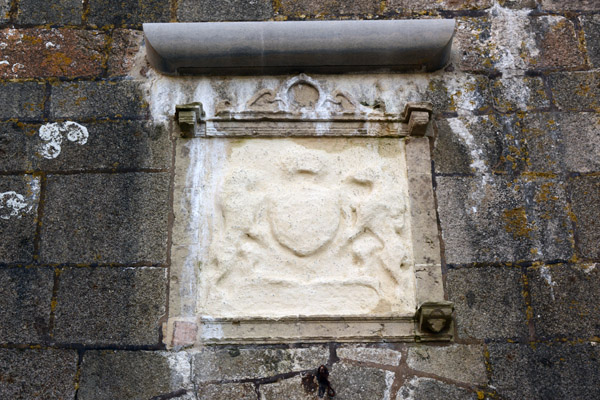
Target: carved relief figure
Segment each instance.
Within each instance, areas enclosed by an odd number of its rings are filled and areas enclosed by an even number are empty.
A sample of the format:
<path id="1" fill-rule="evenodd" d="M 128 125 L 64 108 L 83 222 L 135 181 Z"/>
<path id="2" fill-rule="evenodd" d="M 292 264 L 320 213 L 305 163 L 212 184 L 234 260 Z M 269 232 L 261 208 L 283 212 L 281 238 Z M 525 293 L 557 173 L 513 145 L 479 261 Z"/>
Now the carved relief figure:
<path id="1" fill-rule="evenodd" d="M 414 311 L 414 277 L 406 201 L 406 184 L 403 142 L 396 139 L 365 140 L 361 139 L 253 139 L 233 142 L 214 200 L 218 216 L 213 223 L 208 259 L 201 269 L 201 306 L 203 315 L 217 317 L 255 316 L 276 317 L 303 315 L 398 315 Z M 310 90 L 300 96 L 305 103 L 315 102 L 318 98 Z M 325 299 L 314 303 L 316 297 Z"/>

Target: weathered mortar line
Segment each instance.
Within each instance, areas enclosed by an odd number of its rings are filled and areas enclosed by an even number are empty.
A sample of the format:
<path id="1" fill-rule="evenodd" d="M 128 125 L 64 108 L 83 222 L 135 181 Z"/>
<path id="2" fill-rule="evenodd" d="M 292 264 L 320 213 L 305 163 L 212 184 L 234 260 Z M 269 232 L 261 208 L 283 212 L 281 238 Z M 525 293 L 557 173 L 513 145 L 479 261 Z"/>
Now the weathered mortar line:
<path id="1" fill-rule="evenodd" d="M 55 324 L 56 312 L 58 293 L 60 282 L 60 275 L 62 272 L 60 268 L 55 268 L 54 272 L 54 276 L 52 292 L 50 313 L 49 317 L 48 328 L 49 339 L 52 340 L 54 336 L 54 328 Z"/>
<path id="2" fill-rule="evenodd" d="M 562 264 L 567 264 L 571 263 L 571 260 L 557 259 L 550 260 L 532 260 L 510 261 L 481 262 L 459 264 L 448 264 L 448 269 L 453 269 L 483 268 L 488 267 L 511 268 L 515 268 L 530 267 L 542 262 L 547 265 Z"/>
<path id="3" fill-rule="evenodd" d="M 9 16 L 8 21 L 12 26 L 15 22 L 17 18 L 20 0 L 11 0 L 10 5 L 10 7 L 8 15 Z"/>
<path id="4" fill-rule="evenodd" d="M 47 175 L 44 173 L 38 173 L 34 174 L 40 179 L 40 189 L 38 202 L 37 209 L 37 215 L 35 220 L 36 226 L 34 236 L 34 250 L 33 255 L 34 263 L 37 264 L 40 256 L 41 232 L 42 225 L 42 221 L 44 214 L 45 203 L 46 199 L 47 183 Z"/>
<path id="5" fill-rule="evenodd" d="M 82 370 L 82 368 L 81 370 L 84 353 L 84 351 L 78 351 L 77 370 L 75 377 L 74 383 L 75 385 L 75 393 L 74 400 L 78 400 L 78 394 L 80 386 L 80 382 Z"/>
<path id="6" fill-rule="evenodd" d="M 47 175 L 67 175 L 90 174 L 109 174 L 132 173 L 167 173 L 171 171 L 168 169 L 162 169 L 142 168 L 138 169 L 134 168 L 125 168 L 121 169 L 115 168 L 109 169 L 96 169 L 74 170 L 52 170 L 48 169 L 40 170 L 22 170 L 4 171 L 0 171 L 0 176 L 20 176 L 24 174 L 36 174 L 43 173 Z"/>
<path id="7" fill-rule="evenodd" d="M 43 263 L 39 262 L 29 263 L 10 263 L 0 262 L 0 268 L 13 268 L 17 267 L 28 268 L 44 267 L 59 268 L 132 268 L 130 267 L 138 268 L 166 268 L 168 265 L 161 263 L 153 263 L 145 261 L 139 261 L 141 262 L 123 264 L 119 263 Z"/>
<path id="8" fill-rule="evenodd" d="M 84 28 L 87 24 L 90 11 L 90 7 L 89 0 L 82 0 L 82 9 L 81 24 Z"/>
<path id="9" fill-rule="evenodd" d="M 150 400 L 167 400 L 177 398 L 182 396 L 188 393 L 188 390 L 184 389 L 181 389 L 168 393 L 152 397 Z"/>
<path id="10" fill-rule="evenodd" d="M 177 0 L 170 0 L 170 22 L 178 22 L 177 19 L 177 13 L 179 6 L 179 1 Z"/>

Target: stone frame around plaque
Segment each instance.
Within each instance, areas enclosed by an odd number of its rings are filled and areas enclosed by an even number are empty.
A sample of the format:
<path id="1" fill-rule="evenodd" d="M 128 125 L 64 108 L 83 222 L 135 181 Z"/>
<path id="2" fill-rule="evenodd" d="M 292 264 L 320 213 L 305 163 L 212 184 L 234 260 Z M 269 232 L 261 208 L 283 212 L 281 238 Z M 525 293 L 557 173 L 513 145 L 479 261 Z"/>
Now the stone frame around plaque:
<path id="1" fill-rule="evenodd" d="M 335 90 L 328 92 L 314 79 L 304 74 L 287 79 L 277 90 L 260 89 L 241 107 L 225 101 L 216 104 L 209 117 L 205 116 L 201 101 L 176 106 L 175 119 L 181 138 L 177 140 L 175 175 L 174 213 L 175 217 L 171 256 L 172 261 L 168 320 L 164 328 L 165 343 L 170 347 L 216 344 L 308 342 L 450 341 L 453 337 L 452 304 L 444 299 L 439 240 L 432 180 L 430 151 L 433 132 L 430 122 L 433 107 L 427 102 L 411 102 L 406 104 L 403 113 L 396 115 L 356 102 L 350 94 Z M 208 200 L 194 192 L 212 178 L 205 163 L 223 156 L 217 151 L 210 153 L 214 146 L 202 146 L 210 141 L 254 140 L 253 138 L 276 140 L 299 138 L 378 140 L 398 141 L 403 144 L 406 170 L 407 206 L 406 217 L 409 221 L 414 279 L 414 309 L 397 315 L 355 315 L 245 316 L 221 317 L 202 315 L 199 298 L 201 284 L 202 270 L 197 252 L 206 250 L 206 243 L 200 247 L 188 238 L 201 236 L 200 228 L 188 223 Z M 194 167 L 195 157 L 201 152 L 204 165 Z"/>

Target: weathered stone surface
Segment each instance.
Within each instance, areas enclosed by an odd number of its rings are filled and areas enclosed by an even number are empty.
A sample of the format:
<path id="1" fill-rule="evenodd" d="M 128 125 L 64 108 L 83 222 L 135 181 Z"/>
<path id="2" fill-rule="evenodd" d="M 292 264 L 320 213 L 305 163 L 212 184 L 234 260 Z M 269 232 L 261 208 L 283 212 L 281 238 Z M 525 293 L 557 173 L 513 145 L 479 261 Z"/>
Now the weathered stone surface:
<path id="1" fill-rule="evenodd" d="M 464 338 L 522 338 L 527 334 L 526 307 L 522 294 L 523 289 L 521 272 L 518 268 L 504 267 L 476 267 L 472 268 L 449 269 L 447 279 L 447 287 L 449 298 L 454 304 L 456 315 L 456 321 L 459 337 Z"/>
<path id="2" fill-rule="evenodd" d="M 497 3 L 503 7 L 514 9 L 533 8 L 537 7 L 538 3 L 538 0 L 499 0 Z"/>
<path id="3" fill-rule="evenodd" d="M 206 347 L 193 356 L 194 383 L 225 380 L 234 380 L 269 377 L 285 373 L 316 369 L 319 365 L 326 364 L 329 356 L 329 349 L 324 346 L 316 346 L 308 348 L 259 348 L 255 349 L 232 347 Z"/>
<path id="4" fill-rule="evenodd" d="M 33 139 L 38 132 L 39 125 L 35 125 L 12 122 L 0 123 L 0 171 L 32 171 L 35 160 L 32 156 L 35 151 L 33 148 Z"/>
<path id="5" fill-rule="evenodd" d="M 257 396 L 255 386 L 254 384 L 246 383 L 240 384 L 200 384 L 197 391 L 197 399 L 223 400 L 237 399 L 242 400 L 256 400 Z M 293 397 L 289 397 L 289 393 L 285 393 L 285 399 L 293 400 Z"/>
<path id="6" fill-rule="evenodd" d="M 600 270 L 596 268 L 598 264 L 577 265 L 557 264 L 559 265 L 539 266 L 529 268 L 527 273 L 532 300 L 533 314 L 537 338 L 568 337 L 590 338 L 598 335 L 600 331 L 600 306 L 597 301 L 596 295 L 600 289 Z"/>
<path id="7" fill-rule="evenodd" d="M 492 0 L 469 0 L 465 1 L 447 0 L 416 0 L 418 1 L 410 0 L 389 0 L 387 8 L 402 12 L 414 12 L 424 10 L 482 10 L 490 7 L 494 4 Z"/>
<path id="8" fill-rule="evenodd" d="M 60 276 L 60 282 L 57 298 L 54 338 L 57 342 L 105 345 L 155 345 L 159 343 L 160 318 L 164 316 L 166 300 L 166 270 L 162 268 L 139 267 L 135 268 L 105 267 L 75 267 L 64 269 Z"/>
<path id="9" fill-rule="evenodd" d="M 0 269 L 0 298 L 2 298 L 2 306 L 0 310 L 0 343 L 38 343 L 47 338 L 51 303 L 54 271 L 50 268 L 20 268 L 12 268 Z"/>
<path id="10" fill-rule="evenodd" d="M 542 16 L 530 19 L 530 24 L 529 29 L 533 34 L 534 39 L 539 52 L 533 51 L 528 52 L 525 58 L 526 61 L 531 68 L 542 69 L 551 69 L 574 68 L 579 67 L 584 65 L 585 61 L 579 42 L 576 35 L 574 26 L 572 22 L 564 17 L 560 16 Z"/>
<path id="11" fill-rule="evenodd" d="M 109 53 L 108 64 L 108 72 L 109 76 L 121 76 L 126 75 L 130 72 L 134 65 L 134 58 L 143 45 L 144 37 L 143 32 L 135 30 L 121 29 L 115 29 L 113 32 L 111 45 Z"/>
<path id="12" fill-rule="evenodd" d="M 267 0 L 225 0 L 217 2 L 209 1 L 183 0 L 179 2 L 177 14 L 178 21 L 183 22 L 222 21 L 240 21 L 263 20 L 271 18 L 273 14 L 271 2 Z"/>
<path id="13" fill-rule="evenodd" d="M 0 82 L 0 92 L 4 93 L 0 100 L 0 119 L 38 120 L 42 119 L 45 93 L 45 84 L 36 82 Z M 1 64 L 0 69 L 4 66 Z"/>
<path id="14" fill-rule="evenodd" d="M 39 199 L 40 179 L 29 175 L 23 176 L 0 176 L 0 233 L 3 238 L 0 242 L 0 262 L 9 263 L 29 263 L 33 261 L 34 253 L 34 242 L 37 220 L 37 210 Z"/>
<path id="15" fill-rule="evenodd" d="M 83 10 L 82 2 L 78 0 L 61 0 L 57 1 L 31 0 L 20 0 L 18 6 L 17 23 L 22 24 L 34 24 L 38 25 L 51 24 L 72 24 L 70 25 L 80 24 Z"/>
<path id="16" fill-rule="evenodd" d="M 503 112 L 527 111 L 541 109 L 546 109 L 550 107 L 550 101 L 546 93 L 544 83 L 540 77 L 515 76 L 511 77 L 494 79 L 490 84 L 495 107 L 498 111 Z"/>
<path id="17" fill-rule="evenodd" d="M 483 348 L 478 345 L 465 345 L 455 344 L 448 346 L 441 347 L 425 346 L 418 346 L 410 347 L 408 351 L 407 363 L 410 368 L 456 381 L 477 384 L 483 384 L 487 381 L 486 368 L 483 356 Z"/>
<path id="18" fill-rule="evenodd" d="M 112 118 L 135 119 L 147 117 L 147 105 L 142 99 L 142 94 L 138 83 L 132 81 L 110 82 L 91 82 L 61 83 L 52 87 L 52 93 L 50 105 L 51 117 L 83 120 L 94 118 Z"/>
<path id="19" fill-rule="evenodd" d="M 81 375 L 78 393 L 78 399 L 85 400 L 102 400 L 121 399 L 144 400 L 175 393 L 180 395 L 171 397 L 180 399 L 188 391 L 192 392 L 190 378 L 191 370 L 189 356 L 186 352 L 177 353 L 138 351 L 88 351 L 84 355 L 81 367 Z"/>
<path id="20" fill-rule="evenodd" d="M 600 158 L 596 155 L 600 154 L 600 115 L 596 113 L 566 113 L 558 115 L 557 123 L 559 124 L 562 133 L 564 148 L 564 162 L 568 171 L 584 173 L 600 171 Z"/>
<path id="21" fill-rule="evenodd" d="M 578 10 L 587 11 L 598 11 L 598 5 L 596 0 L 572 0 L 567 2 L 560 0 L 540 0 L 541 6 L 542 9 L 548 11 L 574 11 Z"/>
<path id="22" fill-rule="evenodd" d="M 600 15 L 596 14 L 597 15 L 585 16 L 580 17 L 583 28 L 588 57 L 591 65 L 596 68 L 600 67 L 600 42 L 597 40 L 600 36 Z"/>
<path id="23" fill-rule="evenodd" d="M 11 5 L 11 0 L 0 0 L 0 23 L 4 23 L 8 21 L 9 19 L 9 13 Z"/>
<path id="24" fill-rule="evenodd" d="M 436 173 L 440 174 L 465 173 L 469 174 L 476 173 L 506 172 L 523 169 L 525 164 L 525 156 L 522 148 L 523 144 L 515 127 L 515 117 L 509 116 L 487 115 L 483 116 L 468 116 L 436 120 L 437 133 L 432 156 Z"/>
<path id="25" fill-rule="evenodd" d="M 456 400 L 478 399 L 478 395 L 465 389 L 461 388 L 429 378 L 413 377 L 401 387 L 397 395 L 396 400 L 428 400 L 433 399 Z"/>
<path id="26" fill-rule="evenodd" d="M 434 79 L 430 80 L 427 90 L 423 95 L 423 99 L 431 102 L 436 112 L 485 112 L 491 110 L 491 96 L 489 90 L 489 81 L 487 77 L 478 75 L 468 75 L 460 74 L 452 75 L 448 74 L 444 79 Z"/>
<path id="27" fill-rule="evenodd" d="M 344 346 L 337 348 L 337 356 L 341 359 L 346 359 L 363 362 L 369 362 L 378 364 L 393 365 L 398 365 L 401 360 L 401 355 L 400 351 L 395 350 L 383 347 L 365 347 L 358 345 L 344 345 Z"/>
<path id="28" fill-rule="evenodd" d="M 514 261 L 531 258 L 532 232 L 534 228 L 528 218 L 523 202 L 522 195 L 514 183 L 486 172 L 473 178 L 457 177 L 436 177 L 437 187 L 438 210 L 442 228 L 442 236 L 445 242 L 446 261 L 451 264 L 461 264 L 488 261 Z"/>
<path id="29" fill-rule="evenodd" d="M 72 262 L 79 263 L 164 263 L 166 258 L 169 177 L 167 173 L 124 173 L 120 174 L 54 175 L 48 176 L 48 186 L 41 238 L 41 260 L 52 263 Z M 100 194 L 97 188 L 102 188 Z"/>
<path id="30" fill-rule="evenodd" d="M 494 65 L 494 47 L 490 42 L 492 32 L 492 26 L 490 18 L 486 17 L 478 18 L 468 17 L 456 18 L 456 26 L 455 35 L 453 40 L 454 56 L 451 62 L 461 70 L 466 71 L 475 72 L 491 70 Z"/>
<path id="31" fill-rule="evenodd" d="M 281 399 L 294 400 L 314 400 L 317 395 L 318 386 L 315 378 L 313 377 L 312 381 L 303 381 L 303 379 L 308 379 L 308 377 L 299 375 L 292 378 L 279 381 L 272 384 L 261 385 L 259 389 L 260 391 L 260 400 L 277 400 Z"/>
<path id="32" fill-rule="evenodd" d="M 491 383 L 496 389 L 501 398 L 510 399 L 560 399 L 593 398 L 600 397 L 600 386 L 596 384 L 600 378 L 600 370 L 598 364 L 600 357 L 600 352 L 597 346 L 587 343 L 580 344 L 558 343 L 548 344 L 538 343 L 532 346 L 525 344 L 494 344 L 488 345 L 492 370 L 492 378 Z"/>
<path id="33" fill-rule="evenodd" d="M 375 399 L 383 399 L 386 393 L 389 393 L 394 377 L 394 373 L 389 371 L 353 365 L 340 362 L 333 365 L 330 371 L 329 380 L 336 393 L 336 398 L 352 400 Z"/>
<path id="34" fill-rule="evenodd" d="M 42 140 L 39 133 L 35 138 L 36 163 L 40 169 L 53 171 L 60 170 L 87 170 L 110 169 L 117 171 L 123 169 L 129 170 L 142 168 L 163 169 L 169 168 L 171 160 L 171 143 L 168 131 L 162 126 L 156 126 L 148 122 L 141 121 L 103 122 L 81 123 L 87 131 L 87 137 L 85 142 L 68 140 L 68 132 L 59 132 L 61 139 L 59 152 L 55 151 L 50 154 L 44 151 L 44 146 L 48 146 L 51 141 Z M 55 137 L 51 142 L 56 143 Z M 48 126 L 53 124 L 44 124 Z"/>
<path id="35" fill-rule="evenodd" d="M 290 17 L 321 16 L 355 15 L 366 14 L 377 14 L 383 11 L 380 2 L 376 0 L 361 0 L 349 2 L 342 2 L 334 0 L 280 0 L 277 9 L 278 14 Z"/>
<path id="36" fill-rule="evenodd" d="M 44 29 L 33 28 L 20 30 L 8 29 L 0 30 L 0 41 L 7 45 L 0 48 L 0 58 L 4 59 L 0 67 L 0 77 L 8 78 L 63 77 L 89 77 L 101 74 L 103 69 L 102 65 L 104 48 L 106 39 L 105 34 L 99 31 L 68 29 Z M 47 2 L 38 2 L 51 6 L 55 3 Z"/>
<path id="37" fill-rule="evenodd" d="M 77 352 L 73 350 L 56 350 L 52 349 L 34 350 L 0 349 L 0 368 L 2 372 L 0 376 L 0 398 L 7 399 L 74 399 L 76 388 L 75 378 L 77 369 Z"/>
<path id="38" fill-rule="evenodd" d="M 570 189 L 570 198 L 576 229 L 576 247 L 580 257 L 587 258 L 596 258 L 600 257 L 600 230 L 600 221 L 598 218 L 598 211 L 600 208 L 600 177 L 587 177 L 583 176 L 572 178 L 569 183 Z"/>
<path id="39" fill-rule="evenodd" d="M 88 18 L 88 23 L 101 27 L 106 25 L 125 26 L 137 26 L 145 22 L 169 22 L 170 16 L 170 0 L 126 0 L 119 2 L 115 2 L 111 0 L 89 0 L 90 12 Z"/>
<path id="40" fill-rule="evenodd" d="M 571 72 L 569 73 L 560 73 L 549 75 L 549 81 L 551 90 L 556 104 L 561 110 L 568 111 L 594 111 L 598 112 L 600 109 L 600 73 L 596 72 Z"/>

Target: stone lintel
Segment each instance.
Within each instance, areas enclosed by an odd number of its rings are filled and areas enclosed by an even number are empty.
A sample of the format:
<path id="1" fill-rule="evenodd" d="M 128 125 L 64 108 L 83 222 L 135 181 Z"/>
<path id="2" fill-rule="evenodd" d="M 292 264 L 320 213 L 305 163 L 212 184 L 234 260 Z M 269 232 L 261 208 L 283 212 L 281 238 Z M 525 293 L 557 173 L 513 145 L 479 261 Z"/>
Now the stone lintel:
<path id="1" fill-rule="evenodd" d="M 422 70 L 433 71 L 441 68 L 448 62 L 454 33 L 455 21 L 450 19 L 430 19 L 426 20 L 343 21 L 290 21 L 177 23 L 147 23 L 143 25 L 149 61 L 154 68 L 167 75 L 230 75 L 279 74 L 305 72 L 320 73 L 339 73 L 355 71 L 407 71 Z"/>

